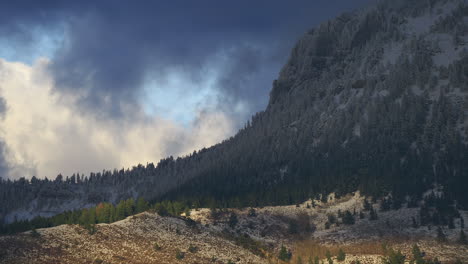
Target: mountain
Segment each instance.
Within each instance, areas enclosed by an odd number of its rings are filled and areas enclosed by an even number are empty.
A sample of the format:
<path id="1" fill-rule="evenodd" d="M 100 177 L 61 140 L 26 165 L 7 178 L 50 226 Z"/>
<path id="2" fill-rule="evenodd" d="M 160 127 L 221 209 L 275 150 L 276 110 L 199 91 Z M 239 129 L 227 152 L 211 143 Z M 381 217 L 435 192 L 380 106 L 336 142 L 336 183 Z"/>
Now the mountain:
<path id="1" fill-rule="evenodd" d="M 232 207 L 298 203 L 310 198 L 335 192 L 339 196 L 358 190 L 364 195 L 382 197 L 390 193 L 396 200 L 420 199 L 426 190 L 439 187 L 462 208 L 468 208 L 468 196 L 465 192 L 468 185 L 468 56 L 467 50 L 468 4 L 465 0 L 386 0 L 364 10 L 344 14 L 307 32 L 294 47 L 288 61 L 273 84 L 268 105 L 265 111 L 258 113 L 233 137 L 210 148 L 197 151 L 187 157 L 162 159 L 158 164 L 139 165 L 129 170 L 118 170 L 66 177 L 60 175 L 54 180 L 26 179 L 0 181 L 0 213 L 5 222 L 33 217 L 38 215 L 49 216 L 63 211 L 92 206 L 102 202 L 116 202 L 131 197 L 142 197 L 148 200 L 166 199 L 187 201 L 193 205 Z"/>
<path id="2" fill-rule="evenodd" d="M 34 230 L 13 235 L 0 236 L 0 263 L 93 263 L 97 264 L 124 263 L 214 263 L 218 264 L 235 263 L 287 263 L 278 259 L 291 260 L 289 263 L 312 263 L 316 257 L 322 262 L 327 263 L 327 251 L 331 255 L 334 262 L 342 264 L 363 263 L 404 263 L 402 262 L 383 262 L 394 249 L 402 252 L 409 264 L 415 256 L 419 257 L 418 263 L 466 263 L 468 259 L 468 245 L 458 242 L 461 230 L 468 230 L 461 227 L 462 223 L 457 218 L 452 228 L 444 228 L 442 237 L 450 243 L 441 243 L 438 229 L 413 224 L 412 219 L 419 218 L 419 208 L 403 208 L 385 211 L 379 209 L 375 219 L 365 207 L 365 198 L 356 193 L 338 198 L 332 194 L 323 202 L 319 200 L 309 200 L 301 204 L 285 206 L 271 206 L 260 208 L 212 210 L 204 208 L 190 210 L 190 215 L 174 217 L 163 217 L 151 211 L 144 212 L 110 224 L 101 223 L 88 230 L 81 225 L 64 225 Z M 460 219 L 468 219 L 468 211 L 460 211 Z M 339 249 L 343 251 L 345 260 L 338 258 Z M 378 203 L 367 202 L 370 207 L 379 208 Z M 418 245 L 418 251 L 414 251 L 414 245 Z M 236 221 L 232 221 L 234 214 Z"/>

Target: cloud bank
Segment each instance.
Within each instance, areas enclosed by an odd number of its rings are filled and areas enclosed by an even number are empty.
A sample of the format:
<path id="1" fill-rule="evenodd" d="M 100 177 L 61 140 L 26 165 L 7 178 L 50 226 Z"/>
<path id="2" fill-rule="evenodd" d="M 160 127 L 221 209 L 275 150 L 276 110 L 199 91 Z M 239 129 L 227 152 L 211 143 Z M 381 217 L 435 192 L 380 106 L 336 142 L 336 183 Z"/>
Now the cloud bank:
<path id="1" fill-rule="evenodd" d="M 0 162 L 0 168 L 3 172 L 8 171 L 8 177 L 13 178 L 31 175 L 54 177 L 59 173 L 70 175 L 77 172 L 86 173 L 107 168 L 129 167 L 140 163 L 153 162 L 170 155 L 185 155 L 196 149 L 209 146 L 222 140 L 233 132 L 233 125 L 230 119 L 221 112 L 198 111 L 196 120 L 187 127 L 160 116 L 149 116 L 144 113 L 132 111 L 132 118 L 102 120 L 94 115 L 75 111 L 78 98 L 69 97 L 65 100 L 54 92 L 54 82 L 47 69 L 50 63 L 47 59 L 38 60 L 33 66 L 0 60 L 0 94 L 6 103 L 5 113 L 0 121 L 0 137 L 4 139 L 0 147 L 6 160 Z"/>

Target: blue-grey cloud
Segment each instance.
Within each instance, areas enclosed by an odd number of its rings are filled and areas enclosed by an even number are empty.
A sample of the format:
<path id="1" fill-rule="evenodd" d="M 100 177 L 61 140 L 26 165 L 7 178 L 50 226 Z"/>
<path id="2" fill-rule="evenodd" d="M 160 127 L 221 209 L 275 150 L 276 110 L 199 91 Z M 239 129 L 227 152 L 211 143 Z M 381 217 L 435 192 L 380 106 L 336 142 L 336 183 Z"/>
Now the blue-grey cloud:
<path id="1" fill-rule="evenodd" d="M 11 132 L 0 141 L 0 173 L 23 166 L 33 173 L 36 166 L 39 176 L 52 175 L 53 171 L 76 170 L 80 168 L 99 170 L 98 166 L 106 167 L 158 159 L 164 156 L 189 152 L 194 148 L 210 145 L 229 135 L 244 123 L 248 116 L 265 108 L 272 82 L 285 62 L 294 43 L 306 30 L 344 11 L 354 9 L 374 0 L 309 0 L 287 1 L 278 0 L 236 1 L 203 0 L 199 1 L 100 1 L 19 0 L 0 3 L 0 59 L 5 42 L 15 56 L 26 57 L 31 55 L 43 38 L 60 39 L 48 55 L 50 61 L 27 66 L 8 64 L 9 68 L 19 73 L 14 85 L 24 87 L 22 74 L 41 75 L 45 83 L 39 84 L 47 90 L 46 99 L 54 102 L 40 101 L 44 105 L 51 105 L 46 112 L 36 114 L 46 120 L 51 113 L 68 113 L 48 123 L 50 132 L 54 134 L 53 142 L 37 142 L 49 137 L 32 137 L 25 141 L 24 134 Z M 207 84 L 217 99 L 214 111 L 211 99 L 184 100 L 182 104 L 201 104 L 196 107 L 184 105 L 184 110 L 191 111 L 193 116 L 190 125 L 175 122 L 163 112 L 145 116 L 144 109 L 151 89 L 159 89 L 158 97 L 170 92 L 174 85 L 163 86 L 168 76 L 181 76 L 186 83 L 173 94 L 184 95 L 180 90 L 188 89 L 186 96 L 193 96 Z M 10 126 L 16 127 L 24 115 L 34 115 L 34 109 L 26 109 L 23 116 L 18 115 L 9 117 L 5 101 L 0 100 L 0 113 Z M 9 151 L 21 157 L 19 164 L 8 164 L 6 157 Z M 27 116 L 32 119 L 30 135 L 34 135 L 37 126 L 43 129 L 41 120 Z M 25 102 L 6 102 L 18 109 L 24 109 Z M 156 82 L 158 87 L 146 86 L 148 79 Z M 49 152 L 44 154 L 43 145 L 48 145 Z M 16 176 L 26 169 L 15 169 Z M 49 75 L 55 84 L 48 86 Z M 150 109 L 167 109 L 167 105 Z M 82 153 L 87 153 L 88 159 L 81 158 Z M 36 90 L 37 96 L 43 96 L 42 91 Z M 102 131 L 106 131 L 106 137 L 102 138 Z M 22 147 L 26 141 L 29 147 Z M 117 157 L 109 157 L 111 152 Z"/>
<path id="2" fill-rule="evenodd" d="M 214 0 L 194 1 L 140 1 L 136 2 L 120 1 L 21 1 L 2 5 L 0 13 L 0 30 L 3 36 L 13 36 L 20 42 L 28 44 L 33 42 L 28 31 L 31 27 L 52 27 L 58 23 L 66 23 L 65 41 L 54 56 L 51 70 L 56 79 L 59 92 L 81 94 L 81 104 L 83 108 L 96 110 L 113 117 L 122 116 L 122 104 L 131 104 L 138 107 L 138 97 L 145 77 L 148 73 L 164 75 L 166 69 L 177 68 L 190 73 L 195 81 L 203 79 L 200 69 L 209 64 L 214 55 L 223 50 L 228 50 L 231 57 L 217 87 L 226 95 L 225 102 L 246 101 L 254 112 L 264 108 L 272 80 L 285 60 L 293 43 L 301 33 L 312 26 L 345 10 L 356 8 L 371 0 L 348 1 L 344 0 L 294 1 L 218 1 Z"/>

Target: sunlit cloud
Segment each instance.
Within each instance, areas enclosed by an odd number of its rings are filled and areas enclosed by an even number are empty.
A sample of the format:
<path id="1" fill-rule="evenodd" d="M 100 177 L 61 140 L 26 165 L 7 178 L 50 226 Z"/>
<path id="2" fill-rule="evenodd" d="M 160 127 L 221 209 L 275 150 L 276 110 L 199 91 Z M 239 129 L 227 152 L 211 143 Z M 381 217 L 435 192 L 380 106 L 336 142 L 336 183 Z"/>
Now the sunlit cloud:
<path id="1" fill-rule="evenodd" d="M 169 155 L 183 155 L 200 148 L 209 146 L 221 141 L 232 134 L 234 130 L 232 122 L 225 114 L 207 109 L 195 109 L 192 120 L 185 126 L 158 113 L 148 115 L 143 111 L 133 111 L 131 118 L 102 120 L 94 115 L 76 111 L 75 101 L 69 96 L 66 101 L 55 91 L 53 79 L 47 70 L 48 60 L 42 59 L 31 65 L 0 60 L 0 95 L 6 102 L 6 113 L 0 121 L 0 137 L 4 140 L 7 150 L 6 160 L 10 166 L 9 178 L 17 178 L 23 176 L 54 177 L 59 173 L 69 175 L 76 172 L 87 173 L 104 169 L 127 167 L 146 162 L 155 162 Z"/>

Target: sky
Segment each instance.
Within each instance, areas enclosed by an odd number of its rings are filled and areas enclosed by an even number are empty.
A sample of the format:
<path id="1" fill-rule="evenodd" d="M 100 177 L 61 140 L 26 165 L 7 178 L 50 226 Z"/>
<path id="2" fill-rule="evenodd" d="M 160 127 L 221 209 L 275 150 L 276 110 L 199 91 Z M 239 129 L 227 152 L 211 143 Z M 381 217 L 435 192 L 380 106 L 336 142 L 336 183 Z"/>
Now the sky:
<path id="1" fill-rule="evenodd" d="M 182 156 L 201 148 L 213 145 L 235 134 L 253 114 L 264 109 L 267 104 L 272 83 L 285 63 L 294 44 L 307 30 L 343 12 L 355 10 L 368 4 L 373 0 L 311 0 L 281 1 L 277 0 L 237 1 L 204 0 L 196 1 L 181 0 L 161 1 L 90 1 L 19 0 L 0 2 L 0 177 L 16 179 L 22 177 L 54 178 L 58 174 L 68 175 L 117 168 L 127 168 L 138 164 L 155 163 L 169 155 Z"/>

